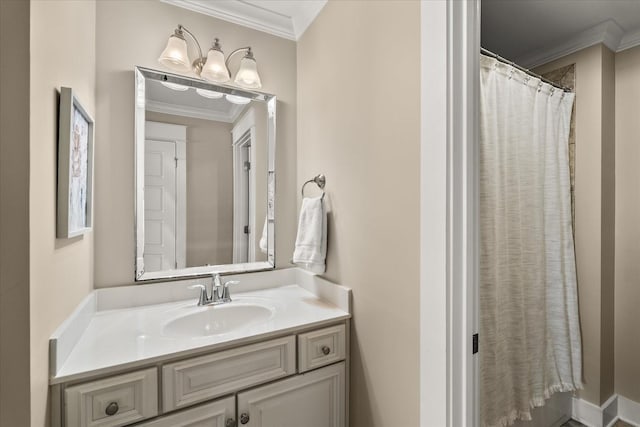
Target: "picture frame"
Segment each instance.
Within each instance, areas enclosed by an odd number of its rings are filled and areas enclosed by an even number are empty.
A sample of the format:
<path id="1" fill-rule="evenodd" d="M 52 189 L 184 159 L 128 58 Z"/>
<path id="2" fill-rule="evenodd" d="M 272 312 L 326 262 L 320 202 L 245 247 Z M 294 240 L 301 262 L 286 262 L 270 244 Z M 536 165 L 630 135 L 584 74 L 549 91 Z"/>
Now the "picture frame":
<path id="1" fill-rule="evenodd" d="M 61 86 L 59 108 L 57 191 L 57 238 L 71 238 L 85 234 L 92 229 L 93 187 L 94 120 L 83 107 L 71 88 Z"/>

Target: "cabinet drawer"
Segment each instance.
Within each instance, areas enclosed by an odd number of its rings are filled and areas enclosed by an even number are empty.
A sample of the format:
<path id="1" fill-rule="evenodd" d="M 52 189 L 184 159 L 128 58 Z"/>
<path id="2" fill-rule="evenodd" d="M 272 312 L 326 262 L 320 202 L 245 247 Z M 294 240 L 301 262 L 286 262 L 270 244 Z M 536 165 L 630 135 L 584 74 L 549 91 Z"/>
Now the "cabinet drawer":
<path id="1" fill-rule="evenodd" d="M 345 359 L 345 324 L 332 327 L 326 328 L 298 335 L 298 363 L 300 372 L 303 372 L 333 363 Z"/>
<path id="2" fill-rule="evenodd" d="M 290 375 L 295 373 L 295 336 L 290 336 L 274 340 L 220 352 L 210 355 L 185 360 L 163 366 L 163 395 L 164 411 L 170 411 L 236 391 L 248 387 Z"/>
<path id="3" fill-rule="evenodd" d="M 66 427 L 96 427 L 107 426 L 112 427 L 124 425 L 157 415 L 158 411 L 157 382 L 157 371 L 155 367 L 143 370 L 68 387 L 65 391 L 66 415 Z"/>
<path id="4" fill-rule="evenodd" d="M 236 425 L 235 420 L 235 397 L 231 396 L 216 401 L 177 413 L 159 418 L 149 422 L 144 422 L 135 426 L 137 427 L 227 427 L 230 425 Z"/>

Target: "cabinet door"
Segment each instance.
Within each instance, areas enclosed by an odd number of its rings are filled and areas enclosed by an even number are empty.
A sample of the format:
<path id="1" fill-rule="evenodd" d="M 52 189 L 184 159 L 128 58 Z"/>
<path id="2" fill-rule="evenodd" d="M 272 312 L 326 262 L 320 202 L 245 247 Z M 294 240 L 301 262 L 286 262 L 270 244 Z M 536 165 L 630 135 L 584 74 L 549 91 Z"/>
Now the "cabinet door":
<path id="1" fill-rule="evenodd" d="M 235 396 L 230 396 L 219 400 L 168 416 L 161 417 L 150 422 L 137 425 L 139 427 L 227 427 L 236 425 L 235 418 Z"/>
<path id="2" fill-rule="evenodd" d="M 249 427 L 345 427 L 345 362 L 336 364 L 238 394 L 238 417 L 239 425 Z"/>

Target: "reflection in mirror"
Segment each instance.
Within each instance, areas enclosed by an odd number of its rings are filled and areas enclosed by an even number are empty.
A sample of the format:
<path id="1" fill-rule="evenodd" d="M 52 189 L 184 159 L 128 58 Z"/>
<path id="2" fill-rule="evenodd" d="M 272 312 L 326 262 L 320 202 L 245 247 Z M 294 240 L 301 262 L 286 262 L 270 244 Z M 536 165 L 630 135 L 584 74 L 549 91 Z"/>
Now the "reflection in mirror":
<path id="1" fill-rule="evenodd" d="M 239 272 L 274 268 L 274 202 L 275 96 L 217 85 L 194 79 L 136 67 L 136 280 L 143 280 L 200 275 L 217 272 Z"/>

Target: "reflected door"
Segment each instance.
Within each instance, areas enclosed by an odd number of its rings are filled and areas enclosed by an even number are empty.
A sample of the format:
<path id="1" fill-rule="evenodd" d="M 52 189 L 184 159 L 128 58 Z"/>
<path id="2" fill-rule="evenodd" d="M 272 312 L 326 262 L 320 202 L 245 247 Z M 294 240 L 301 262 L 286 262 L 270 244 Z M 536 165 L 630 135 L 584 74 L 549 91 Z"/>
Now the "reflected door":
<path id="1" fill-rule="evenodd" d="M 174 142 L 147 140 L 145 144 L 145 240 L 144 261 L 145 271 L 157 271 L 177 268 L 176 254 L 176 147 Z"/>
<path id="2" fill-rule="evenodd" d="M 144 199 L 144 268 L 148 272 L 172 270 L 186 267 L 186 126 L 158 122 L 146 121 L 145 126 Z"/>

